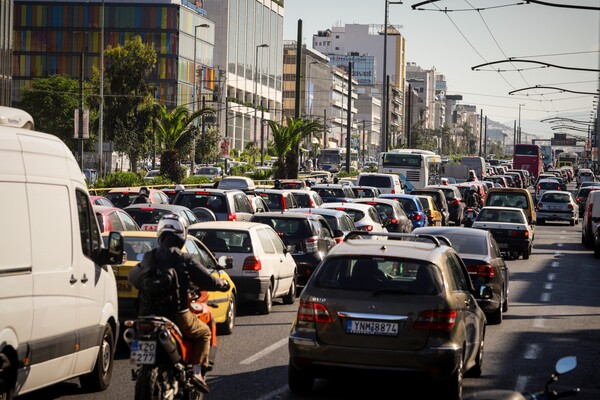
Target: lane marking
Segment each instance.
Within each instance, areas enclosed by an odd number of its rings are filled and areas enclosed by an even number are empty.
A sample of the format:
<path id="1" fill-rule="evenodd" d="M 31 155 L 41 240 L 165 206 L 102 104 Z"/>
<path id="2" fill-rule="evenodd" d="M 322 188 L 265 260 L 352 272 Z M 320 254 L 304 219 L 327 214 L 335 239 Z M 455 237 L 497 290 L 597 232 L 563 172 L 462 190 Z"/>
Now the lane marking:
<path id="1" fill-rule="evenodd" d="M 527 359 L 537 359 L 541 351 L 541 346 L 538 344 L 532 343 L 534 344 L 529 344 L 525 352 L 524 358 Z"/>
<path id="2" fill-rule="evenodd" d="M 545 324 L 545 318 L 543 317 L 536 317 L 534 320 L 533 326 L 536 328 L 543 328 Z"/>
<path id="3" fill-rule="evenodd" d="M 558 261 L 554 261 L 551 263 L 551 267 L 555 268 L 558 267 L 559 267 L 560 263 Z"/>
<path id="4" fill-rule="evenodd" d="M 559 247 L 563 247 L 563 243 L 561 242 L 562 243 L 558 243 L 557 246 Z"/>
<path id="5" fill-rule="evenodd" d="M 554 281 L 554 280 L 556 276 L 556 274 L 554 273 L 549 273 L 547 276 L 547 280 L 550 281 Z"/>
<path id="6" fill-rule="evenodd" d="M 544 302 L 549 302 L 550 298 L 550 293 L 545 292 L 543 293 L 542 293 L 541 297 L 541 301 Z"/>
<path id="7" fill-rule="evenodd" d="M 552 290 L 553 286 L 553 284 L 551 283 L 546 283 L 544 286 L 544 290 Z"/>
<path id="8" fill-rule="evenodd" d="M 254 355 L 242 361 L 239 363 L 245 365 L 250 364 L 267 355 L 284 346 L 288 343 L 288 338 L 285 338 L 260 351 Z"/>

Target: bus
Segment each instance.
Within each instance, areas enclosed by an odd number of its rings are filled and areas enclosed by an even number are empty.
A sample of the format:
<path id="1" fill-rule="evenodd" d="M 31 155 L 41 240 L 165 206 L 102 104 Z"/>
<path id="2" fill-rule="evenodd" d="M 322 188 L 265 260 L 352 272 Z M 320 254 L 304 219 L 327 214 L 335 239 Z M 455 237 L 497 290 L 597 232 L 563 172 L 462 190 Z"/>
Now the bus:
<path id="1" fill-rule="evenodd" d="M 346 162 L 346 154 L 347 152 L 345 147 L 334 147 L 321 149 L 319 151 L 317 162 L 317 166 L 319 170 L 330 171 L 341 171 Z M 350 158 L 350 168 L 356 170 L 358 169 L 358 151 L 355 149 L 351 149 Z"/>
<path id="2" fill-rule="evenodd" d="M 512 169 L 520 169 L 527 170 L 534 179 L 537 179 L 538 175 L 544 171 L 541 146 L 536 144 L 514 144 L 513 161 Z"/>
<path id="3" fill-rule="evenodd" d="M 0 106 L 0 126 L 7 126 L 27 129 L 34 130 L 34 121 L 31 115 L 25 111 L 15 108 L 10 107 Z"/>
<path id="4" fill-rule="evenodd" d="M 428 185 L 434 185 L 441 184 L 442 170 L 442 161 L 441 156 L 431 151 L 416 149 L 395 149 L 389 151 L 380 153 L 378 168 L 378 173 L 391 173 L 399 175 L 405 185 L 405 190 L 408 194 L 414 189 L 421 189 Z"/>
<path id="5" fill-rule="evenodd" d="M 541 148 L 542 152 L 543 162 L 545 169 L 554 168 L 556 160 L 556 151 L 553 149 L 551 145 L 542 145 Z"/>
<path id="6" fill-rule="evenodd" d="M 563 152 L 558 155 L 557 162 L 557 168 L 561 168 L 563 166 L 570 166 L 574 169 L 576 169 L 578 165 L 579 160 L 578 159 L 578 154 L 570 152 Z"/>

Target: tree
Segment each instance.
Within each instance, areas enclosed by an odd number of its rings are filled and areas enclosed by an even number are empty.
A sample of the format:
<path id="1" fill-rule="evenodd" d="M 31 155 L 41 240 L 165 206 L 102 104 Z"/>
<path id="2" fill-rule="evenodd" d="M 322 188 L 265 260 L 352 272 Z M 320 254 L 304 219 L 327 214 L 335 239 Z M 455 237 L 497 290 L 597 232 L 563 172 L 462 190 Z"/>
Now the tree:
<path id="1" fill-rule="evenodd" d="M 195 119 L 205 114 L 213 113 L 212 109 L 204 108 L 191 114 L 186 106 L 180 105 L 169 111 L 164 105 L 156 104 L 156 110 L 157 116 L 155 120 L 156 138 L 157 144 L 161 150 L 161 175 L 165 176 L 174 182 L 181 182 L 183 175 L 180 164 L 181 156 L 181 150 L 186 143 L 190 142 L 197 133 L 197 129 L 193 124 Z"/>
<path id="2" fill-rule="evenodd" d="M 65 75 L 53 75 L 46 78 L 37 78 L 32 81 L 31 86 L 23 89 L 21 101 L 18 106 L 31 114 L 35 122 L 36 130 L 53 134 L 60 138 L 75 154 L 77 150 L 77 141 L 74 137 L 74 111 L 80 107 L 80 82 Z M 89 98 L 86 94 L 91 90 L 89 84 L 84 84 L 84 109 Z M 90 125 L 96 118 L 96 112 L 90 112 Z M 88 144 L 91 149 L 91 143 Z"/>
<path id="3" fill-rule="evenodd" d="M 125 41 L 124 46 L 109 47 L 105 50 L 106 68 L 104 89 L 105 93 L 105 111 L 106 139 L 114 141 L 115 150 L 128 154 L 131 161 L 133 171 L 137 171 L 137 161 L 144 155 L 149 154 L 153 139 L 152 124 L 154 117 L 154 88 L 149 82 L 150 75 L 155 66 L 157 58 L 155 50 L 151 45 L 142 43 L 140 36 L 135 36 L 130 40 Z"/>
<path id="4" fill-rule="evenodd" d="M 299 142 L 314 133 L 322 131 L 323 127 L 318 121 L 307 119 L 287 117 L 286 125 L 282 125 L 277 122 L 271 120 L 267 121 L 271 129 L 273 137 L 273 149 L 277 160 L 274 164 L 275 174 L 275 178 L 280 179 L 291 178 L 295 179 L 298 175 L 299 159 Z"/>
<path id="5" fill-rule="evenodd" d="M 211 160 L 216 163 L 221 157 L 221 141 L 222 137 L 218 129 L 210 128 L 205 131 L 202 139 L 204 148 L 205 156 L 205 160 Z M 196 150 L 195 159 L 198 159 L 202 152 L 202 146 L 196 146 Z"/>

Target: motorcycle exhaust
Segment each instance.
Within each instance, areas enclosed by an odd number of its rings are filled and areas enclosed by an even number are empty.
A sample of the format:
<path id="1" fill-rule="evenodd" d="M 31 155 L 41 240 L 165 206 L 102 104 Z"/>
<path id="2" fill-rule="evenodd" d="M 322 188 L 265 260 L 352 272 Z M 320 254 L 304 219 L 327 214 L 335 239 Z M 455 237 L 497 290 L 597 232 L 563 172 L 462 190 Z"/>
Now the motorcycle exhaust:
<path id="1" fill-rule="evenodd" d="M 181 362 L 181 356 L 178 350 L 177 345 L 175 339 L 168 330 L 162 329 L 158 334 L 158 339 L 171 361 L 175 364 Z"/>
<path id="2" fill-rule="evenodd" d="M 125 341 L 128 345 L 131 345 L 135 337 L 135 332 L 133 328 L 128 328 L 124 331 L 123 336 L 123 337 Z"/>

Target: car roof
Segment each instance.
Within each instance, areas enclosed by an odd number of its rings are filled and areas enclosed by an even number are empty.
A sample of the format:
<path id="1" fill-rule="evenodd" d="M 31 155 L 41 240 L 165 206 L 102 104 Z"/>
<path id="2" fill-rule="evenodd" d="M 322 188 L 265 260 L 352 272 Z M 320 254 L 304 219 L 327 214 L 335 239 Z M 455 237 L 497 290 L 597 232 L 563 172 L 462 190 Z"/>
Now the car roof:
<path id="1" fill-rule="evenodd" d="M 328 258 L 338 256 L 347 256 L 349 253 L 354 254 L 379 256 L 380 257 L 399 257 L 404 258 L 408 257 L 426 261 L 437 264 L 443 263 L 442 257 L 448 249 L 453 249 L 442 242 L 438 245 L 431 241 L 412 241 L 394 240 L 381 236 L 376 240 L 364 240 L 363 238 L 351 239 L 347 236 L 344 241 L 331 248 L 327 256 Z"/>
<path id="2" fill-rule="evenodd" d="M 345 212 L 346 211 L 329 208 L 315 207 L 317 208 L 301 208 L 293 209 L 294 214 L 295 213 L 309 213 L 321 215 L 330 215 L 334 216 L 348 214 Z"/>
<path id="3" fill-rule="evenodd" d="M 485 210 L 491 209 L 489 210 L 507 211 L 505 210 L 512 211 L 519 211 L 524 213 L 523 209 L 516 207 L 495 206 L 485 206 L 480 210 L 487 209 Z"/>
<path id="4" fill-rule="evenodd" d="M 244 193 L 242 190 L 238 189 L 229 189 L 209 188 L 190 188 L 180 191 L 180 193 L 185 194 L 187 194 L 199 192 L 206 192 L 212 194 L 222 194 L 234 192 L 239 192 Z"/>
<path id="5" fill-rule="evenodd" d="M 365 203 L 374 202 L 384 204 L 388 204 L 392 205 L 395 204 L 399 204 L 397 200 L 392 198 L 383 198 L 377 197 L 373 198 L 367 197 L 365 198 L 359 198 L 353 201 L 354 204 L 359 203 Z"/>
<path id="6" fill-rule="evenodd" d="M 112 211 L 123 211 L 123 209 L 116 207 L 106 206 L 93 204 L 93 210 L 100 213 L 105 214 Z"/>
<path id="7" fill-rule="evenodd" d="M 124 208 L 124 210 L 131 209 L 152 209 L 169 210 L 175 212 L 183 210 L 189 210 L 189 208 L 181 205 L 167 204 L 149 204 L 143 203 L 145 204 L 132 204 Z"/>
<path id="8" fill-rule="evenodd" d="M 350 202 L 331 202 L 329 203 L 325 203 L 320 207 L 325 208 L 332 208 L 337 207 L 355 209 L 363 211 L 365 211 L 371 207 L 374 207 L 371 205 L 354 202 L 348 203 Z"/>
<path id="9" fill-rule="evenodd" d="M 254 215 L 258 217 L 269 217 L 281 218 L 312 219 L 317 219 L 323 216 L 315 214 L 311 215 L 303 212 L 298 212 L 293 209 L 295 211 L 287 211 L 283 212 L 279 211 L 271 211 L 255 213 Z"/>
<path id="10" fill-rule="evenodd" d="M 473 236 L 487 236 L 490 232 L 484 229 L 472 228 L 461 226 L 429 226 L 427 227 L 417 227 L 413 229 L 412 233 L 417 234 L 423 233 L 439 235 L 443 235 L 443 233 L 455 233 L 468 235 Z"/>
<path id="11" fill-rule="evenodd" d="M 141 230 L 137 231 L 119 231 L 120 234 L 125 237 L 141 237 L 145 238 L 147 237 L 152 238 L 156 238 L 157 236 L 157 231 L 148 231 Z M 108 236 L 109 232 L 103 232 L 102 235 L 104 236 Z"/>
<path id="12" fill-rule="evenodd" d="M 249 230 L 265 226 L 265 224 L 256 222 L 240 221 L 209 221 L 205 222 L 201 222 L 190 225 L 188 229 L 228 229 Z"/>

